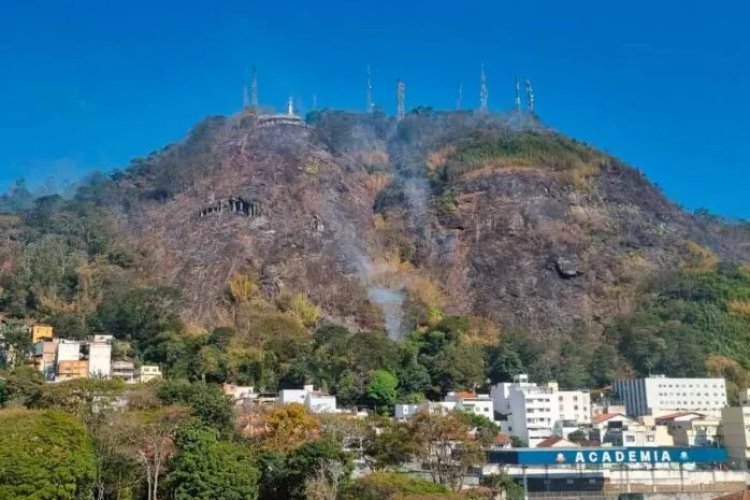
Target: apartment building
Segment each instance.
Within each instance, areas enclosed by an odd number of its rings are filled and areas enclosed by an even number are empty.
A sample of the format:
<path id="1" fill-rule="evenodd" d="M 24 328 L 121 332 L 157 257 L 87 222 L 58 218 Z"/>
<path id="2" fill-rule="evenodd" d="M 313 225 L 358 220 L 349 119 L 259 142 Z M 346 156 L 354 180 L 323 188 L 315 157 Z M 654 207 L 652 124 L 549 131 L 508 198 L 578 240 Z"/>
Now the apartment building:
<path id="1" fill-rule="evenodd" d="M 613 387 L 626 406 L 627 414 L 634 417 L 646 415 L 658 416 L 683 411 L 694 411 L 716 416 L 720 415 L 722 410 L 727 404 L 726 386 L 723 378 L 669 378 L 662 375 L 636 379 L 616 381 Z"/>
<path id="2" fill-rule="evenodd" d="M 501 415 L 503 420 L 499 422 L 503 431 L 515 436 L 532 448 L 544 439 L 553 435 L 555 423 L 560 419 L 560 403 L 555 385 L 547 386 L 538 386 L 534 383 L 530 383 L 526 374 L 520 374 L 515 376 L 512 383 L 499 383 L 492 387 L 491 396 L 495 413 Z"/>

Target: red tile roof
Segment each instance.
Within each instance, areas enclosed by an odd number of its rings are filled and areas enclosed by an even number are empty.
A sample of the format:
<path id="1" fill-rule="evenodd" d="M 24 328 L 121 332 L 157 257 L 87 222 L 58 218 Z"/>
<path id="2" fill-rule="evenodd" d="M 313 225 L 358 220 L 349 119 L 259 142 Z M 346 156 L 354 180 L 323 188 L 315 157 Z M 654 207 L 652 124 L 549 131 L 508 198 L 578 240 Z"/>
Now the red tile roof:
<path id="1" fill-rule="evenodd" d="M 473 392 L 467 391 L 457 391 L 456 393 L 456 397 L 461 400 L 466 399 L 475 399 L 477 398 L 477 394 Z"/>
<path id="2" fill-rule="evenodd" d="M 501 446 L 505 446 L 512 443 L 512 441 L 509 435 L 504 433 L 500 432 L 495 437 L 493 441 L 495 445 Z"/>
<path id="3" fill-rule="evenodd" d="M 561 438 L 553 436 L 546 438 L 537 444 L 536 447 L 541 448 L 545 448 L 552 447 L 556 444 L 564 440 Z"/>
<path id="4" fill-rule="evenodd" d="M 664 421 L 673 420 L 680 417 L 691 415 L 696 415 L 699 417 L 704 417 L 705 415 L 701 413 L 697 412 L 686 411 L 684 412 L 678 412 L 661 416 L 655 418 L 655 420 L 660 421 Z"/>
<path id="5" fill-rule="evenodd" d="M 592 424 L 596 425 L 616 417 L 620 416 L 624 416 L 623 414 L 619 413 L 603 413 L 592 417 Z"/>

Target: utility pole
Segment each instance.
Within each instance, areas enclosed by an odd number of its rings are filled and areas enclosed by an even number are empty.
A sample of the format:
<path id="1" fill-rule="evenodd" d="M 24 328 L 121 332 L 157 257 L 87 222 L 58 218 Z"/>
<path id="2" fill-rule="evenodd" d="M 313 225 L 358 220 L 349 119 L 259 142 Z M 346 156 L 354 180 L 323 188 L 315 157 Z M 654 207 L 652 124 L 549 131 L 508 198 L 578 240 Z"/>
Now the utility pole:
<path id="1" fill-rule="evenodd" d="M 374 109 L 373 97 L 372 90 L 372 86 L 371 69 L 369 65 L 367 67 L 367 76 L 366 99 L 366 113 L 372 113 Z"/>
<path id="2" fill-rule="evenodd" d="M 534 97 L 533 86 L 531 80 L 527 79 L 525 83 L 526 88 L 527 100 L 527 111 L 532 114 L 534 113 Z"/>
<path id="3" fill-rule="evenodd" d="M 405 116 L 405 95 L 406 87 L 404 82 L 400 78 L 397 82 L 397 119 L 398 121 L 402 120 Z"/>
<path id="4" fill-rule="evenodd" d="M 255 66 L 253 66 L 252 71 L 251 94 L 250 106 L 257 110 L 258 106 L 258 86 L 257 71 Z"/>
<path id="5" fill-rule="evenodd" d="M 520 81 L 519 77 L 516 77 L 515 82 L 515 105 L 517 113 L 520 117 L 521 113 L 521 102 L 520 85 Z"/>
<path id="6" fill-rule="evenodd" d="M 480 79 L 480 112 L 485 114 L 488 110 L 488 88 L 486 74 L 483 62 L 481 66 Z"/>
<path id="7" fill-rule="evenodd" d="M 462 84 L 460 81 L 458 85 L 458 89 L 457 102 L 456 109 L 459 110 L 463 109 L 463 89 Z"/>

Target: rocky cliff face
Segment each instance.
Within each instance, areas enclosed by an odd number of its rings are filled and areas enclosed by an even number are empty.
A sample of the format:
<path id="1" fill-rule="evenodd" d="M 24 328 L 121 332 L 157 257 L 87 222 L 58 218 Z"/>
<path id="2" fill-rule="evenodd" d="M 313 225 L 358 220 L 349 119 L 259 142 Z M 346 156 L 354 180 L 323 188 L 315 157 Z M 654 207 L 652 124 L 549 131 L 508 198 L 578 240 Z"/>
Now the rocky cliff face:
<path id="1" fill-rule="evenodd" d="M 640 173 L 603 154 L 544 129 L 533 119 L 422 111 L 398 123 L 383 116 L 327 112 L 311 116 L 307 126 L 283 124 L 260 127 L 254 113 L 206 120 L 182 142 L 138 162 L 116 177 L 119 203 L 112 204 L 126 230 L 150 250 L 153 277 L 182 289 L 187 300 L 186 317 L 197 324 L 221 321 L 224 289 L 229 278 L 237 273 L 255 274 L 266 293 L 304 292 L 333 319 L 364 327 L 387 326 L 393 336 L 441 311 L 486 316 L 505 328 L 521 328 L 546 339 L 584 328 L 596 332 L 614 314 L 628 310 L 640 281 L 654 271 L 679 265 L 698 252 L 710 251 L 731 260 L 750 258 L 750 241 L 740 229 L 689 215 L 665 199 Z"/>

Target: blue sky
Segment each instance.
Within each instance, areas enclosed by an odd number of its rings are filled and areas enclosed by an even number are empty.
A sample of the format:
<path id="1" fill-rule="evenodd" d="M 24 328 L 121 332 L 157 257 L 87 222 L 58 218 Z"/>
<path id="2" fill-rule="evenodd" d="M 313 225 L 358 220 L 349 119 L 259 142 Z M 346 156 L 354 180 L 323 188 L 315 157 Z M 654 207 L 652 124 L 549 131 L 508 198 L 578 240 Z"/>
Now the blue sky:
<path id="1" fill-rule="evenodd" d="M 672 198 L 689 208 L 705 207 L 725 215 L 750 218 L 750 130 L 744 122 L 750 107 L 750 42 L 745 35 L 750 9 L 746 2 L 673 0 L 616 2 L 590 1 L 483 1 L 303 0 L 194 2 L 190 1 L 44 1 L 5 2 L 0 24 L 0 189 L 22 175 L 35 184 L 52 175 L 62 181 L 96 168 L 109 170 L 181 138 L 190 127 L 207 115 L 232 113 L 240 107 L 245 70 L 255 63 L 260 73 L 260 102 L 281 108 L 290 93 L 308 107 L 315 92 L 320 106 L 363 109 L 365 66 L 372 65 L 376 102 L 392 113 L 397 77 L 407 83 L 407 106 L 426 105 L 450 109 L 455 105 L 457 83 L 463 82 L 466 106 L 477 106 L 479 63 L 487 65 L 492 110 L 511 108 L 515 75 L 534 79 L 539 116 L 549 125 L 610 152 L 640 168 Z"/>

